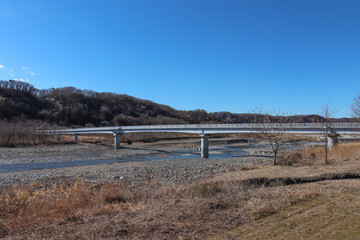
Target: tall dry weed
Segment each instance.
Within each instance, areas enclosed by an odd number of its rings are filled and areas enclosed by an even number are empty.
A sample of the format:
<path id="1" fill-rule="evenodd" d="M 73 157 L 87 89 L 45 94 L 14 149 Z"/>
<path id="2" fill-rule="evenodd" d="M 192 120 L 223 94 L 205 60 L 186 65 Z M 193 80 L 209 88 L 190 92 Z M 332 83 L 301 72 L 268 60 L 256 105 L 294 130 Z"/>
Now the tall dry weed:
<path id="1" fill-rule="evenodd" d="M 57 143 L 62 141 L 62 135 L 37 134 L 36 131 L 40 128 L 50 129 L 54 126 L 40 122 L 36 121 L 12 122 L 0 121 L 0 146 L 5 147 L 12 147 L 32 145 L 46 144 L 53 143 Z"/>
<path id="2" fill-rule="evenodd" d="M 308 189 L 300 191 L 289 188 L 269 187 L 270 188 L 261 187 L 248 192 L 242 199 L 245 203 L 245 208 L 252 213 L 253 217 L 258 218 L 265 217 L 277 212 L 285 207 L 293 205 L 306 200 L 312 199 L 318 196 L 320 194 Z"/>
<path id="3" fill-rule="evenodd" d="M 79 180 L 74 183 L 69 185 L 60 185 L 56 184 L 46 187 L 36 184 L 30 184 L 26 186 L 14 186 L 5 190 L 0 196 L 0 219 L 11 229 L 15 229 L 39 222 L 76 215 L 77 212 L 82 209 L 95 209 L 110 203 L 123 203 L 132 198 L 132 193 L 125 188 L 127 187 L 112 185 L 86 185 L 83 181 Z"/>
<path id="4" fill-rule="evenodd" d="M 279 165 L 291 165 L 295 166 L 314 165 L 324 164 L 325 154 L 323 147 L 307 147 L 299 149 L 285 152 L 280 157 Z M 360 143 L 343 143 L 338 145 L 331 148 L 328 153 L 328 162 L 333 163 L 347 161 L 356 161 L 360 160 Z"/>
<path id="5" fill-rule="evenodd" d="M 59 238 L 70 238 L 64 233 L 63 228 L 68 228 L 67 233 L 80 231 L 83 238 L 101 238 L 105 235 L 117 239 L 120 233 L 128 239 L 147 239 L 150 235 L 152 239 L 172 239 L 178 236 L 182 236 L 186 239 L 203 239 L 207 234 L 232 229 L 249 220 L 259 218 L 270 215 L 288 206 L 314 197 L 317 193 L 291 189 L 285 186 L 275 186 L 269 187 L 248 182 L 226 179 L 213 181 L 209 180 L 197 183 L 175 187 L 152 181 L 143 184 L 138 188 L 129 188 L 123 184 L 86 184 L 80 180 L 74 183 L 46 186 L 35 184 L 24 186 L 15 186 L 4 191 L 0 196 L 0 221 L 3 225 L 4 233 L 17 234 L 23 233 L 25 237 L 29 233 L 29 229 L 39 229 L 32 239 L 36 239 L 36 235 L 42 238 L 57 236 Z M 78 230 L 73 221 L 85 224 L 82 230 Z M 83 229 L 95 229 L 91 232 Z M 60 224 L 51 225 L 54 221 Z"/>

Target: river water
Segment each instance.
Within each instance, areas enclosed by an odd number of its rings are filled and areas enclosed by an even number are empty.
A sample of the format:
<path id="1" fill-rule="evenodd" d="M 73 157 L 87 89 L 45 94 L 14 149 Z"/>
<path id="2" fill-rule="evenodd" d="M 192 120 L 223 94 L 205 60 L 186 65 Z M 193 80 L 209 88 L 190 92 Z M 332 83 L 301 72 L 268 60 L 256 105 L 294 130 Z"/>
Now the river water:
<path id="1" fill-rule="evenodd" d="M 142 162 L 158 160 L 173 160 L 180 159 L 199 158 L 201 157 L 200 150 L 187 150 L 183 149 L 185 150 L 175 152 L 165 153 L 149 154 L 137 155 L 128 157 L 109 159 L 93 159 L 77 161 L 68 161 L 36 163 L 14 164 L 8 164 L 0 165 L 0 173 L 4 173 L 22 171 L 36 170 L 47 169 L 51 169 L 86 166 L 102 164 L 124 163 L 127 162 Z M 238 146 L 212 147 L 209 151 L 209 158 L 213 159 L 217 159 L 239 157 L 249 156 L 251 152 L 247 149 L 270 149 L 270 145 L 250 145 Z M 283 148 L 296 148 L 304 145 L 303 144 L 299 145 L 300 144 L 288 144 L 283 146 Z"/>

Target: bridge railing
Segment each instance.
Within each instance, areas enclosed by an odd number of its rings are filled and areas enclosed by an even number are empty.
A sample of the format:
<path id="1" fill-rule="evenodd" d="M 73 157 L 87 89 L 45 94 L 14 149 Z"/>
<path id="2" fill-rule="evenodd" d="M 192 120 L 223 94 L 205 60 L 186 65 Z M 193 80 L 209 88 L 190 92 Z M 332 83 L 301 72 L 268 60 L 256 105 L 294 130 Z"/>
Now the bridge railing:
<path id="1" fill-rule="evenodd" d="M 282 129 L 286 130 L 293 129 L 300 129 L 319 130 L 324 129 L 325 124 L 321 123 L 293 123 L 281 124 L 277 123 L 269 124 L 259 124 L 247 123 L 245 124 L 198 124 L 176 125 L 153 125 L 131 126 L 120 126 L 106 127 L 84 128 L 67 129 L 49 130 L 38 130 L 38 133 L 60 134 L 83 133 L 111 133 L 131 131 L 138 131 L 145 130 L 143 131 L 156 130 L 179 130 L 177 131 L 186 130 L 195 130 L 218 129 L 242 129 L 250 131 L 255 129 L 258 131 L 262 129 Z M 335 130 L 338 129 L 360 129 L 360 123 L 330 123 L 329 127 Z"/>

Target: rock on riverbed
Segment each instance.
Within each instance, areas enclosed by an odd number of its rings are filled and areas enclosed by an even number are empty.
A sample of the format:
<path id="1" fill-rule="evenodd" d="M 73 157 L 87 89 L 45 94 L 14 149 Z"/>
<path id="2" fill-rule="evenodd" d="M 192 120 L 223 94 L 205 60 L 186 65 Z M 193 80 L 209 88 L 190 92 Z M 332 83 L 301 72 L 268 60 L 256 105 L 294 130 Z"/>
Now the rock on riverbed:
<path id="1" fill-rule="evenodd" d="M 68 180 L 82 179 L 86 182 L 112 182 L 123 181 L 130 184 L 136 185 L 142 182 L 152 180 L 166 182 L 172 185 L 177 185 L 196 181 L 225 172 L 235 170 L 239 168 L 249 168 L 266 164 L 272 159 L 266 156 L 253 156 L 237 157 L 214 159 L 202 159 L 195 154 L 193 158 L 182 158 L 157 160 L 142 162 L 127 162 L 77 167 L 38 170 L 4 173 L 0 174 L 0 187 L 9 186 L 15 184 L 22 184 L 32 182 L 44 182 L 48 183 L 57 182 L 62 182 Z M 14 148 L 0 148 L 0 170 L 2 165 L 11 164 L 42 163 L 51 162 L 74 161 L 82 161 L 92 159 L 132 158 L 140 154 L 165 154 L 177 151 L 183 151 L 184 142 L 180 143 L 174 141 L 172 144 L 168 142 L 164 143 L 133 145 L 135 146 L 126 146 L 119 150 L 115 151 L 109 146 L 88 143 L 30 147 Z"/>

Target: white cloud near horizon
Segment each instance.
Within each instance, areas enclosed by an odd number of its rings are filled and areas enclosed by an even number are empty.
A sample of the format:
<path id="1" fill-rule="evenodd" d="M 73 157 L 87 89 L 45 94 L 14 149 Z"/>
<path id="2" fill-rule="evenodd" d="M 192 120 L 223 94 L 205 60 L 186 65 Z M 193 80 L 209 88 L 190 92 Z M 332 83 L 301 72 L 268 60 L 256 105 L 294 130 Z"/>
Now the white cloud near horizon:
<path id="1" fill-rule="evenodd" d="M 15 81 L 25 82 L 29 82 L 31 80 L 27 79 L 23 79 L 19 78 L 21 79 L 12 79 Z"/>
<path id="2" fill-rule="evenodd" d="M 24 71 L 28 74 L 32 76 L 36 75 L 35 74 L 35 72 L 31 71 L 32 70 L 28 67 L 24 66 L 22 66 L 22 71 Z"/>
<path id="3" fill-rule="evenodd" d="M 30 80 L 24 76 L 23 77 L 25 78 L 15 78 L 16 75 L 14 70 L 11 68 L 5 67 L 5 66 L 0 64 L 0 69 L 4 69 L 10 76 L 11 80 L 22 82 L 30 82 Z M 35 74 L 35 72 L 31 71 L 32 70 L 28 67 L 24 66 L 22 68 L 22 72 L 26 72 L 21 74 L 22 75 L 29 74 L 27 75 L 34 76 Z"/>

